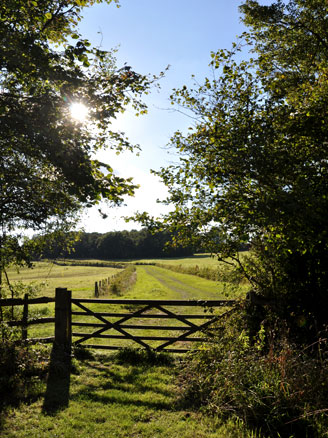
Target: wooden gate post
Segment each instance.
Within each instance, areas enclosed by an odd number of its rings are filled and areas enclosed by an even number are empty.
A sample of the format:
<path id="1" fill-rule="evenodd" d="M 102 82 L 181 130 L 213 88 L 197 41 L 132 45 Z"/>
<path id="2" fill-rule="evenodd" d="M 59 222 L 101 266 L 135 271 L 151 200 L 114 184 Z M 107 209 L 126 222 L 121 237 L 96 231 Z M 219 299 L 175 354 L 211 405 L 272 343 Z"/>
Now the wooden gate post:
<path id="1" fill-rule="evenodd" d="M 28 294 L 25 294 L 24 297 L 23 315 L 22 318 L 22 340 L 25 341 L 27 340 L 28 321 Z"/>
<path id="2" fill-rule="evenodd" d="M 71 331 L 71 291 L 68 291 L 67 288 L 56 288 L 55 301 L 55 345 L 60 348 L 70 353 L 71 349 Z"/>

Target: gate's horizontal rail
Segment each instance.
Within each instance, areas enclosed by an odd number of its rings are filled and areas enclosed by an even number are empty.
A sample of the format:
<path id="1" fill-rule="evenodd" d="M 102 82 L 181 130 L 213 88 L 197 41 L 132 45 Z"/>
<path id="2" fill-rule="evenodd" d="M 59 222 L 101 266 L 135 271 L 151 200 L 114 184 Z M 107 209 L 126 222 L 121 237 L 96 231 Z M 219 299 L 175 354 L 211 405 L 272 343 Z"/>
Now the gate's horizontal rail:
<path id="1" fill-rule="evenodd" d="M 177 341 L 179 337 L 157 336 L 148 336 L 144 335 L 146 336 L 133 336 L 133 339 L 144 340 L 170 341 Z M 125 335 L 117 335 L 111 334 L 113 335 L 105 334 L 96 334 L 92 336 L 94 337 L 92 338 L 106 339 L 127 339 Z M 190 338 L 186 337 L 183 341 L 196 342 L 204 342 L 204 338 L 200 337 L 196 337 Z M 89 335 L 86 333 L 73 332 L 71 336 L 76 336 L 83 337 Z"/>
<path id="2" fill-rule="evenodd" d="M 230 307 L 236 304 L 236 300 L 148 300 L 136 299 L 132 300 L 126 299 L 74 299 L 74 298 L 71 300 L 73 304 L 83 303 L 87 303 L 89 304 L 93 303 L 102 304 L 122 304 L 145 305 L 149 305 L 153 306 L 160 305 L 185 306 L 198 306 L 211 307 Z"/>
<path id="3" fill-rule="evenodd" d="M 88 348 L 96 349 L 113 350 L 123 350 L 124 348 L 125 347 L 117 346 L 102 345 L 96 344 L 83 344 L 83 347 Z M 166 353 L 168 352 L 171 353 L 186 353 L 190 352 L 190 349 L 178 349 L 168 348 L 162 351 Z M 194 350 L 192 351 L 196 351 L 198 350 Z"/>
<path id="4" fill-rule="evenodd" d="M 6 322 L 9 326 L 13 327 L 14 326 L 26 326 L 40 324 L 50 323 L 54 323 L 55 322 L 55 318 L 53 317 L 51 318 L 40 318 L 26 321 L 26 322 L 20 320 L 16 321 L 8 321 Z"/>
<path id="5" fill-rule="evenodd" d="M 119 327 L 125 329 L 134 329 L 138 330 L 139 329 L 160 330 L 175 330 L 175 331 L 179 330 L 179 331 L 183 330 L 190 331 L 190 326 L 163 326 L 159 325 L 155 326 L 147 325 L 122 324 L 120 324 Z M 87 327 L 105 327 L 106 325 L 102 323 L 92 323 L 76 322 L 72 322 L 72 326 Z M 109 329 L 111 328 L 110 326 Z"/>
<path id="6" fill-rule="evenodd" d="M 161 314 L 142 314 L 142 318 L 165 319 L 176 319 L 180 317 L 182 317 L 190 319 L 210 319 L 214 316 L 211 315 L 195 314 L 190 315 L 182 314 L 169 315 Z M 132 315 L 129 313 L 118 313 L 98 312 L 94 312 L 93 315 L 97 317 L 97 316 L 108 317 L 124 317 Z M 72 315 L 81 316 L 85 316 L 89 315 L 85 312 L 81 312 L 73 311 L 71 313 Z"/>

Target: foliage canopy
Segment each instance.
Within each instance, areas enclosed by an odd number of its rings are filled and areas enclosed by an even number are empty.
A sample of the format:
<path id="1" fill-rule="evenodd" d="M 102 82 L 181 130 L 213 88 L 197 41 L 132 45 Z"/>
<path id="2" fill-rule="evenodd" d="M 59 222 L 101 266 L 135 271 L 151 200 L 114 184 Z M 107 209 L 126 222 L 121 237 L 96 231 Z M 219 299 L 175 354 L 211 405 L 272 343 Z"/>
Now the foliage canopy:
<path id="1" fill-rule="evenodd" d="M 256 257 L 239 265 L 255 289 L 269 300 L 276 301 L 276 310 L 300 329 L 309 328 L 326 322 L 325 309 L 328 303 L 328 234 L 328 142 L 327 120 L 328 96 L 328 3 L 324 0 L 302 0 L 276 1 L 270 6 L 261 6 L 258 1 L 246 0 L 240 9 L 249 30 L 230 51 L 222 50 L 212 54 L 211 66 L 214 76 L 192 89 L 183 88 L 174 92 L 171 102 L 190 112 L 195 122 L 186 136 L 177 131 L 170 142 L 179 153 L 179 162 L 158 172 L 171 192 L 167 202 L 173 202 L 175 210 L 163 219 L 177 232 L 179 241 L 189 241 L 200 235 L 208 249 L 222 257 L 237 257 L 240 243 L 249 242 Z M 252 57 L 245 61 L 236 60 L 245 44 L 250 48 Z M 141 215 L 144 222 L 149 222 L 147 216 Z"/>
<path id="2" fill-rule="evenodd" d="M 18 240 L 9 236 L 21 229 L 52 230 L 65 227 L 75 220 L 79 208 L 92 206 L 103 199 L 118 205 L 125 194 L 132 195 L 136 187 L 131 178 L 118 177 L 111 166 L 96 159 L 95 152 L 100 148 L 107 147 L 117 152 L 134 149 L 122 133 L 112 130 L 111 122 L 129 103 L 139 115 L 147 110 L 140 100 L 140 95 L 149 88 L 154 79 L 137 73 L 128 66 L 118 69 L 115 64 L 114 53 L 94 47 L 78 33 L 77 27 L 83 8 L 102 2 L 98 0 L 3 0 L 0 6 L 0 149 L 0 203 L 1 249 L 10 241 L 16 249 L 11 252 L 13 259 L 18 258 Z M 86 104 L 89 114 L 85 123 L 74 120 L 70 115 L 70 105 L 75 102 Z M 8 246 L 1 256 L 2 264 L 10 252 Z"/>

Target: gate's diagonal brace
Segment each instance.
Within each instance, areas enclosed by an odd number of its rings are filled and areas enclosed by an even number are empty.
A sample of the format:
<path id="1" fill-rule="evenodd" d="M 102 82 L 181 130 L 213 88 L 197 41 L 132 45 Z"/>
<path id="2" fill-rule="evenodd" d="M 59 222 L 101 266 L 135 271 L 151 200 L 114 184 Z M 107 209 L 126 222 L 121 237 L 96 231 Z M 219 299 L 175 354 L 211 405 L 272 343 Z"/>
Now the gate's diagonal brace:
<path id="1" fill-rule="evenodd" d="M 92 311 L 78 302 L 73 302 L 83 310 L 89 315 L 94 317 L 98 319 L 104 323 L 106 326 L 88 335 L 81 338 L 74 342 L 74 344 L 80 344 L 85 341 L 91 338 L 96 334 L 100 334 L 112 328 L 116 330 L 128 338 L 138 343 L 144 347 L 149 350 L 150 346 L 146 343 L 141 340 L 136 338 L 132 335 L 123 329 L 119 327 L 120 324 L 134 317 L 139 316 L 144 312 L 152 308 L 153 306 L 149 305 L 133 313 L 128 315 L 113 323 L 107 320 L 99 315 L 97 315 Z"/>
<path id="2" fill-rule="evenodd" d="M 224 313 L 220 315 L 214 316 L 213 317 L 213 318 L 199 326 L 195 325 L 189 331 L 184 333 L 176 338 L 171 338 L 173 339 L 163 344 L 154 349 L 157 351 L 161 351 L 166 347 L 178 341 L 182 341 L 190 335 L 198 331 L 201 331 L 209 326 L 224 316 L 230 313 L 231 311 L 232 310 L 229 311 Z"/>
<path id="3" fill-rule="evenodd" d="M 198 325 L 195 324 L 189 321 L 184 317 L 181 315 L 176 315 L 175 313 L 168 310 L 159 305 L 155 305 L 157 306 L 153 306 L 153 308 L 156 308 L 162 312 L 168 314 L 166 315 L 172 316 L 176 319 L 191 327 L 197 328 L 198 330 Z"/>

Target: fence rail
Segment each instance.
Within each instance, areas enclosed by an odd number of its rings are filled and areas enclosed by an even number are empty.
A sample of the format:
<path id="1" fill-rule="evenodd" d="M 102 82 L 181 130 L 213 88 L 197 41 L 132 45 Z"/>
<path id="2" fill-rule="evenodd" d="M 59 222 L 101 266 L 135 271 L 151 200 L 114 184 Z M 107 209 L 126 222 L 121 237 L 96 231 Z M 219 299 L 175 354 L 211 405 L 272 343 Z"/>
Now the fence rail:
<path id="1" fill-rule="evenodd" d="M 5 307 L 18 306 L 23 305 L 27 303 L 28 304 L 41 304 L 55 302 L 55 298 L 45 297 L 39 297 L 37 298 L 10 298 L 0 299 L 0 308 Z"/>

